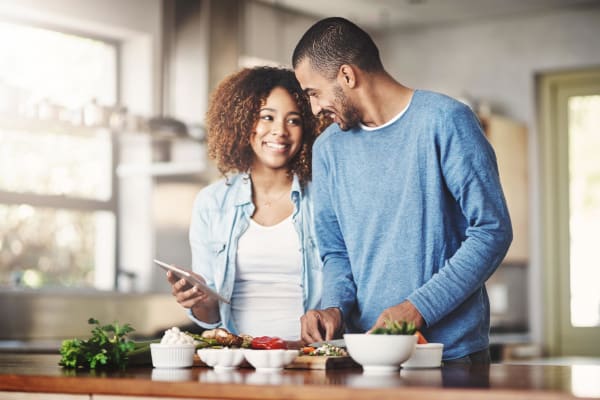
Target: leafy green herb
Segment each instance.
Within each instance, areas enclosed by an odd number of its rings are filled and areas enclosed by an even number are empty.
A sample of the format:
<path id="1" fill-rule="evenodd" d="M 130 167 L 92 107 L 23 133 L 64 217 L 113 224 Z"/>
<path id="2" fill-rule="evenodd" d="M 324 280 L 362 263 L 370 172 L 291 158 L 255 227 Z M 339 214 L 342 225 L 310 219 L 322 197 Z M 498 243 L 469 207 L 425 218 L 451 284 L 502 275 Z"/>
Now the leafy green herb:
<path id="1" fill-rule="evenodd" d="M 86 340 L 77 339 L 77 338 L 63 341 L 60 349 L 61 359 L 58 364 L 66 368 L 86 368 L 93 369 L 97 368 L 116 369 L 125 369 L 128 363 L 129 357 L 129 352 L 135 349 L 136 345 L 133 341 L 129 340 L 127 335 L 135 329 L 128 324 L 120 325 L 117 323 L 101 326 L 98 320 L 90 318 L 87 323 L 95 326 L 91 331 L 92 337 Z"/>
<path id="2" fill-rule="evenodd" d="M 413 322 L 401 321 L 385 320 L 385 327 L 376 328 L 376 329 L 372 331 L 372 334 L 395 335 L 413 335 L 416 331 L 416 327 Z"/>

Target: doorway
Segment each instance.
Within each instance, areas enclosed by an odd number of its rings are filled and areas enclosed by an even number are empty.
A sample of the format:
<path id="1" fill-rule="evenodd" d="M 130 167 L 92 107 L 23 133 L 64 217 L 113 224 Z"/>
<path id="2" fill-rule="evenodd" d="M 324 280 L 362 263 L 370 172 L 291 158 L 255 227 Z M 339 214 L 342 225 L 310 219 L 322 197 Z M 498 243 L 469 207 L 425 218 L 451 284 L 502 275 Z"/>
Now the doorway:
<path id="1" fill-rule="evenodd" d="M 540 110 L 540 139 L 542 182 L 541 210 L 544 293 L 545 343 L 550 356 L 600 356 L 600 254 L 598 250 L 600 233 L 600 141 L 600 68 L 592 70 L 543 74 L 538 79 Z"/>

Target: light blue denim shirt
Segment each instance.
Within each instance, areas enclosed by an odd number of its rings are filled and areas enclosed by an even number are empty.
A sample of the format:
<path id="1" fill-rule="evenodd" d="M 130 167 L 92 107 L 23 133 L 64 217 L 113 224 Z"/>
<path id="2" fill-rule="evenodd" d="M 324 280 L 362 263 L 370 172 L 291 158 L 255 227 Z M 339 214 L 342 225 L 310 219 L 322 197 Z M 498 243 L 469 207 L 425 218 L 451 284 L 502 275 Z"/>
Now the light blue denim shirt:
<path id="1" fill-rule="evenodd" d="M 248 227 L 250 218 L 256 210 L 252 200 L 251 180 L 248 174 L 242 173 L 216 182 L 201 190 L 195 199 L 189 235 L 192 255 L 192 266 L 194 271 L 204 277 L 208 285 L 227 299 L 231 299 L 236 273 L 236 260 L 238 240 Z M 293 178 L 291 197 L 294 207 L 292 218 L 294 226 L 299 236 L 302 254 L 302 285 L 304 310 L 319 308 L 322 290 L 322 265 L 318 251 L 315 235 L 312 202 L 309 183 L 302 188 L 297 177 Z M 197 320 L 188 309 L 188 316 L 198 325 L 207 329 L 223 327 L 233 333 L 239 334 L 232 318 L 231 305 L 220 302 L 219 307 L 221 322 L 212 324 Z"/>

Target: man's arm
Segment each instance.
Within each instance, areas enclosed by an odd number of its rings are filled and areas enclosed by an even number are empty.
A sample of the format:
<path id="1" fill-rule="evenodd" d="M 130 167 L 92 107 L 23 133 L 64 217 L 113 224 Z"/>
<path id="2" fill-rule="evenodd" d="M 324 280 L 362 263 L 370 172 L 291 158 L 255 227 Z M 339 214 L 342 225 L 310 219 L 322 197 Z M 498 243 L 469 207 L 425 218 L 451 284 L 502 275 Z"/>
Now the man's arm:
<path id="1" fill-rule="evenodd" d="M 336 334 L 340 332 L 343 324 L 343 317 L 347 316 L 355 303 L 356 289 L 353 279 L 346 247 L 332 201 L 332 193 L 335 189 L 331 183 L 332 178 L 327 161 L 323 154 L 323 147 L 318 142 L 313 149 L 313 184 L 315 219 L 315 228 L 320 254 L 323 261 L 323 291 L 321 306 L 324 311 L 332 311 L 324 313 L 309 312 L 303 317 L 302 328 L 302 338 L 313 338 L 330 339 Z"/>
<path id="2" fill-rule="evenodd" d="M 440 164 L 448 190 L 460 208 L 467 222 L 465 238 L 458 250 L 446 261 L 441 269 L 424 285 L 409 296 L 407 300 L 416 307 L 428 326 L 434 324 L 460 305 L 491 276 L 504 257 L 512 240 L 512 228 L 500 182 L 496 160 L 493 150 L 483 134 L 475 115 L 465 107 L 457 109 L 447 123 L 444 139 L 440 141 Z"/>

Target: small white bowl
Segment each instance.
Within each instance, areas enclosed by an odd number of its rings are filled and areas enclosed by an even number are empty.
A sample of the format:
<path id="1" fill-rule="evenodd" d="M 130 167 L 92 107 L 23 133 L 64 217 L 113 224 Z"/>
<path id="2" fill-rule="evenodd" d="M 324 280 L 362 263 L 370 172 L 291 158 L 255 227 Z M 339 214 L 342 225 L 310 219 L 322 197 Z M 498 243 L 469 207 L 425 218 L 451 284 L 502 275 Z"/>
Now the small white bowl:
<path id="1" fill-rule="evenodd" d="M 403 362 L 409 359 L 414 354 L 417 338 L 415 335 L 391 335 L 369 334 L 344 334 L 344 338 L 349 355 L 358 363 L 362 366 L 364 373 L 392 373 L 397 372 Z"/>
<path id="2" fill-rule="evenodd" d="M 441 366 L 443 349 L 443 343 L 428 343 L 426 344 L 417 344 L 415 352 L 411 358 L 410 358 L 402 364 L 402 368 L 437 368 Z"/>
<path id="3" fill-rule="evenodd" d="M 195 350 L 195 344 L 169 344 L 151 343 L 150 346 L 152 363 L 155 368 L 183 368 L 190 367 L 193 365 Z"/>
<path id="4" fill-rule="evenodd" d="M 201 360 L 209 366 L 221 370 L 233 369 L 239 366 L 245 360 L 242 349 L 232 348 L 225 348 L 217 349 L 207 348 L 197 349 L 197 353 Z"/>
<path id="5" fill-rule="evenodd" d="M 246 359 L 257 371 L 278 371 L 290 364 L 296 359 L 299 354 L 298 350 L 289 350 L 281 349 L 265 350 L 243 349 L 243 352 Z"/>

